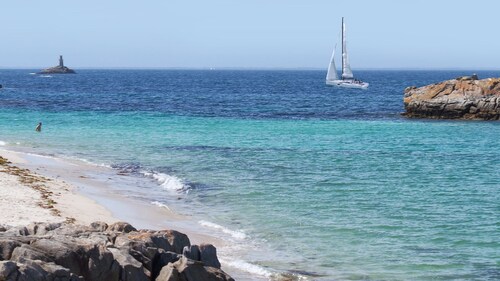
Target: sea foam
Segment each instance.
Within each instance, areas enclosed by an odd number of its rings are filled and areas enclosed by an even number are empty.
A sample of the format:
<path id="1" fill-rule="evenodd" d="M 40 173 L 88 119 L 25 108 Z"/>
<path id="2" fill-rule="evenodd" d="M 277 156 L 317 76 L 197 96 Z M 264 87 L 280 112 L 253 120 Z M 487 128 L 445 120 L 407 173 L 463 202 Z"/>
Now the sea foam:
<path id="1" fill-rule="evenodd" d="M 4 146 L 7 145 L 7 142 L 1 141 L 0 142 L 0 146 Z"/>
<path id="2" fill-rule="evenodd" d="M 172 190 L 176 190 L 178 191 L 187 189 L 188 186 L 179 178 L 167 174 L 161 173 L 156 172 L 142 171 L 142 173 L 144 176 L 152 178 L 159 182 L 161 186 L 167 189 Z"/>
<path id="3" fill-rule="evenodd" d="M 158 201 L 154 201 L 150 203 L 161 208 L 165 208 L 170 211 L 172 211 L 167 205 Z"/>
<path id="4" fill-rule="evenodd" d="M 241 240 L 245 239 L 246 237 L 245 233 L 238 231 L 231 230 L 225 227 L 208 221 L 202 221 L 204 220 L 200 221 L 199 220 L 199 224 L 205 227 L 207 227 L 219 230 L 226 234 L 228 234 L 232 237 Z"/>
<path id="5" fill-rule="evenodd" d="M 249 273 L 255 275 L 264 277 L 269 278 L 271 278 L 274 274 L 270 271 L 261 266 L 253 264 L 250 263 L 242 260 L 230 260 L 220 259 L 221 263 L 227 264 L 227 265 Z"/>

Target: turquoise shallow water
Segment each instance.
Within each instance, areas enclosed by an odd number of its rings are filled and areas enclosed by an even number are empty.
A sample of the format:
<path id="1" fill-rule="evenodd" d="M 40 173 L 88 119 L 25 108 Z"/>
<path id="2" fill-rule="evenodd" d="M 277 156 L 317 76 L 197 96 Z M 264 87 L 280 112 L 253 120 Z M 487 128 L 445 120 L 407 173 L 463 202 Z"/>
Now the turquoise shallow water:
<path id="1" fill-rule="evenodd" d="M 4 75 L 13 85 L 0 92 L 0 139 L 6 146 L 44 154 L 77 158 L 108 165 L 144 180 L 145 189 L 139 191 L 141 200 L 158 201 L 205 222 L 204 226 L 220 225 L 234 238 L 234 243 L 251 244 L 274 252 L 266 256 L 248 256 L 246 261 L 270 272 L 300 273 L 315 280 L 498 280 L 500 275 L 500 124 L 496 122 L 430 121 L 402 119 L 399 115 L 404 85 L 432 83 L 436 76 L 421 72 L 399 73 L 394 80 L 383 80 L 388 74 L 381 72 L 364 73 L 376 86 L 365 92 L 339 92 L 319 85 L 323 78 L 323 72 L 239 72 L 258 80 L 259 86 L 250 87 L 231 72 L 215 74 L 208 72 L 160 72 L 138 79 L 144 72 L 89 71 L 74 78 L 40 77 L 20 71 L 4 71 Z M 33 131 L 38 119 L 45 123 L 41 135 Z M 188 81 L 199 81 L 195 87 L 182 84 Z M 440 71 L 437 76 L 459 76 Z M 93 88 L 87 85 L 93 81 L 99 85 Z"/>

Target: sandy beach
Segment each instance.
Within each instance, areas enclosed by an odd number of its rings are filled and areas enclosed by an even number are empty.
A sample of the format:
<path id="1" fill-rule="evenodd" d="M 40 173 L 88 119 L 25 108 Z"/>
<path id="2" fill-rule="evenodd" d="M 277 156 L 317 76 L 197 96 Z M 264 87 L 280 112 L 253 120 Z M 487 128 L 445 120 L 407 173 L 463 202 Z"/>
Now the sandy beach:
<path id="1" fill-rule="evenodd" d="M 115 190 L 109 188 L 109 183 L 105 180 L 117 172 L 111 169 L 81 162 L 81 161 L 56 158 L 28 153 L 0 149 L 0 225 L 13 226 L 20 226 L 35 222 L 67 222 L 84 225 L 99 221 L 109 224 L 120 221 L 125 221 L 140 229 L 174 229 L 188 235 L 192 244 L 209 243 L 216 246 L 224 269 L 237 280 L 266 280 L 254 276 L 250 277 L 243 271 L 232 265 L 231 261 L 224 261 L 224 255 L 233 250 L 227 241 L 214 236 L 211 232 L 200 228 L 198 224 L 187 217 L 175 213 L 166 206 L 160 207 L 133 199 L 124 194 L 117 194 Z"/>
<path id="2" fill-rule="evenodd" d="M 5 151 L 1 151 L 1 156 L 0 161 L 1 165 L 0 182 L 0 203 L 1 223 L 12 226 L 25 225 L 31 222 L 59 222 L 70 221 L 81 224 L 88 224 L 94 221 L 102 221 L 107 223 L 111 223 L 117 220 L 107 209 L 87 197 L 77 193 L 75 187 L 67 183 L 60 179 L 45 177 L 28 169 L 22 168 L 23 164 L 27 164 L 26 160 L 21 157 L 17 153 Z"/>

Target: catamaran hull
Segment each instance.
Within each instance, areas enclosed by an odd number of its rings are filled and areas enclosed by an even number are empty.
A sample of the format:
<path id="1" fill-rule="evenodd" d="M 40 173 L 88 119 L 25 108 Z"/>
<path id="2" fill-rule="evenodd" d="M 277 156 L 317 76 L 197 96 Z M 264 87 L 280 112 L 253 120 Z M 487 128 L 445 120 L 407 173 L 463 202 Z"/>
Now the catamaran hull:
<path id="1" fill-rule="evenodd" d="M 326 83 L 327 85 L 346 88 L 366 89 L 367 89 L 369 85 L 369 83 L 363 82 L 347 82 L 343 80 L 338 80 L 328 81 L 327 79 Z"/>

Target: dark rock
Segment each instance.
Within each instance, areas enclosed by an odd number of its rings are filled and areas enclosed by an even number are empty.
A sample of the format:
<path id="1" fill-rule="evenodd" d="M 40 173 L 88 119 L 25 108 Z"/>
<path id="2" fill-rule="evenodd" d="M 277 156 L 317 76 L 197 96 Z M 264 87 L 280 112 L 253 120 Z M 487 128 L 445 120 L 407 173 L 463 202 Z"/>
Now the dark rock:
<path id="1" fill-rule="evenodd" d="M 470 76 L 462 76 L 455 78 L 456 80 L 463 81 L 467 81 L 478 80 L 478 75 L 476 74 L 474 74 Z"/>
<path id="2" fill-rule="evenodd" d="M 172 251 L 176 253 L 182 254 L 182 252 L 185 246 L 191 246 L 190 241 L 188 237 L 184 234 L 174 230 L 163 230 L 165 231 L 161 231 L 158 233 L 162 233 L 164 238 L 167 238 L 168 242 L 172 248 Z"/>
<path id="3" fill-rule="evenodd" d="M 203 262 L 203 265 L 218 268 L 222 267 L 216 255 L 216 249 L 213 245 L 209 244 L 201 244 L 200 246 L 196 245 L 188 246 L 184 247 L 183 253 L 182 255 L 190 260 L 199 261 Z"/>
<path id="4" fill-rule="evenodd" d="M 107 249 L 112 253 L 114 258 L 119 265 L 121 269 L 120 276 L 119 280 L 126 281 L 149 281 L 149 272 L 144 268 L 142 264 L 131 256 L 128 252 L 114 248 Z"/>
<path id="5" fill-rule="evenodd" d="M 10 260 L 14 261 L 31 260 L 39 260 L 48 262 L 52 261 L 49 257 L 42 252 L 37 250 L 29 245 L 25 244 L 23 244 L 19 247 L 15 248 L 13 252 L 12 253 Z"/>
<path id="6" fill-rule="evenodd" d="M 61 223 L 30 223 L 26 228 L 29 236 L 30 235 L 43 235 L 45 234 L 49 231 L 59 228 L 61 225 Z"/>
<path id="7" fill-rule="evenodd" d="M 7 233 L 19 236 L 19 235 L 24 236 L 29 235 L 29 233 L 28 229 L 24 226 L 18 226 L 16 227 L 12 227 L 5 231 L 5 233 Z"/>
<path id="8" fill-rule="evenodd" d="M 86 251 L 83 246 L 76 244 L 75 241 L 59 241 L 61 237 L 56 237 L 57 240 L 53 239 L 40 239 L 31 244 L 32 247 L 39 251 L 44 253 L 52 259 L 55 263 L 64 267 L 68 269 L 72 272 L 80 276 L 88 277 L 88 272 L 87 268 L 88 264 L 88 259 Z"/>
<path id="9" fill-rule="evenodd" d="M 206 266 L 200 261 L 194 261 L 189 259 L 183 256 L 179 261 L 169 264 L 162 269 L 156 281 L 196 281 L 200 280 L 209 281 L 233 281 L 235 280 L 218 268 Z"/>
<path id="10" fill-rule="evenodd" d="M 160 231 L 144 230 L 136 231 L 134 227 L 127 223 L 122 222 L 109 225 L 99 221 L 88 226 L 81 226 L 70 224 L 57 224 L 35 223 L 31 224 L 27 227 L 16 227 L 0 233 L 0 280 L 16 280 L 71 281 L 80 280 L 95 281 L 160 280 L 233 280 L 220 269 L 220 264 L 217 259 L 215 246 L 204 244 L 199 247 L 195 245 L 191 246 L 189 239 L 186 235 L 172 230 L 164 230 Z M 185 247 L 184 254 L 191 259 L 182 256 L 182 251 Z M 166 279 L 159 279 L 164 275 Z"/>
<path id="11" fill-rule="evenodd" d="M 88 269 L 89 275 L 87 279 L 90 280 L 99 280 L 108 281 L 119 280 L 121 268 L 118 262 L 114 260 L 114 256 L 104 245 L 99 245 L 96 251 L 91 252 L 89 258 Z"/>
<path id="12" fill-rule="evenodd" d="M 133 226 L 125 222 L 117 222 L 112 224 L 107 227 L 107 231 L 117 232 L 121 232 L 128 233 L 134 231 L 138 231 Z"/>
<path id="13" fill-rule="evenodd" d="M 94 222 L 90 224 L 90 228 L 96 231 L 102 232 L 107 230 L 106 229 L 108 228 L 108 224 L 107 224 L 104 222 Z"/>
<path id="14" fill-rule="evenodd" d="M 200 261 L 201 261 L 206 265 L 204 266 L 209 266 L 221 269 L 221 265 L 217 257 L 216 250 L 216 248 L 211 244 L 202 244 L 199 246 L 200 252 Z"/>
<path id="15" fill-rule="evenodd" d="M 22 263 L 18 263 L 18 275 L 17 280 L 36 281 L 38 280 L 43 281 L 49 280 L 52 281 L 61 280 L 68 281 L 83 281 L 83 278 L 72 273 L 67 269 L 61 266 L 57 265 L 53 263 L 45 263 L 40 261 L 34 260 L 23 260 Z"/>
<path id="16" fill-rule="evenodd" d="M 39 74 L 75 74 L 75 71 L 65 66 L 64 65 L 62 56 L 60 56 L 59 61 L 59 65 L 45 69 L 39 72 Z"/>
<path id="17" fill-rule="evenodd" d="M 126 247 L 137 250 L 142 251 L 149 247 L 159 248 L 164 250 L 173 252 L 181 254 L 185 246 L 190 246 L 190 242 L 188 237 L 186 235 L 176 231 L 170 230 L 163 230 L 161 231 L 147 231 L 133 232 L 126 235 L 121 235 L 116 238 L 114 243 L 116 247 L 120 248 L 122 247 Z"/>
<path id="18" fill-rule="evenodd" d="M 18 267 L 16 263 L 11 261 L 0 261 L 0 280 L 17 280 L 18 272 Z"/>
<path id="19" fill-rule="evenodd" d="M 490 78 L 481 80 L 477 80 L 477 74 L 469 77 L 460 77 L 454 80 L 450 80 L 418 88 L 414 87 L 409 87 L 405 89 L 404 98 L 405 116 L 409 117 L 424 118 L 461 119 L 490 120 L 500 120 L 500 78 Z"/>
<path id="20" fill-rule="evenodd" d="M 200 250 L 198 246 L 199 245 L 191 245 L 190 247 L 186 246 L 184 247 L 182 255 L 189 259 L 197 261 L 200 261 Z"/>
<path id="21" fill-rule="evenodd" d="M 181 276 L 179 272 L 172 263 L 170 263 L 162 268 L 160 273 L 156 279 L 154 280 L 159 281 L 184 281 L 184 279 L 181 279 Z"/>
<path id="22" fill-rule="evenodd" d="M 166 252 L 161 250 L 154 258 L 152 261 L 151 274 L 151 280 L 155 280 L 164 266 L 168 265 L 170 263 L 175 263 L 183 256 L 173 252 Z"/>
<path id="23" fill-rule="evenodd" d="M 12 254 L 15 248 L 21 246 L 21 243 L 17 241 L 9 239 L 0 239 L 0 260 L 10 260 Z"/>

